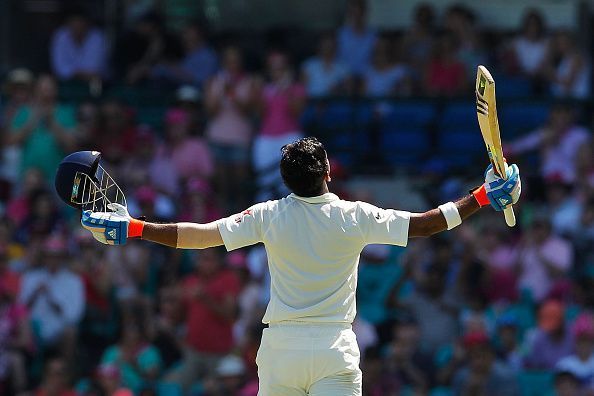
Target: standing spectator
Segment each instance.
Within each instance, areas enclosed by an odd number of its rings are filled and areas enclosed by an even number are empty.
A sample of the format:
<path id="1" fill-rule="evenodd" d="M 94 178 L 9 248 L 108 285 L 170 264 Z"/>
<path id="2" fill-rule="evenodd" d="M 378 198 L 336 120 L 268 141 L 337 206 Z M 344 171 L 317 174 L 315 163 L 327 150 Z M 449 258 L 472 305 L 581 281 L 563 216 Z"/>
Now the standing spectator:
<path id="1" fill-rule="evenodd" d="M 554 96 L 563 98 L 584 99 L 588 98 L 591 90 L 591 66 L 589 61 L 583 52 L 579 47 L 573 34 L 570 31 L 562 30 L 555 33 L 552 39 L 544 74 L 551 85 L 551 91 Z"/>
<path id="2" fill-rule="evenodd" d="M 424 88 L 426 93 L 433 96 L 454 96 L 462 94 L 468 86 L 468 80 L 465 66 L 457 56 L 459 45 L 454 35 L 450 33 L 446 33 L 439 38 L 435 45 L 432 57 L 427 67 L 424 82 Z"/>
<path id="3" fill-rule="evenodd" d="M 208 44 L 203 30 L 198 24 L 193 24 L 186 27 L 182 33 L 182 42 L 184 49 L 184 55 L 180 61 L 176 63 L 162 64 L 157 65 L 151 73 L 153 78 L 159 78 L 164 79 L 176 85 L 185 84 L 191 84 L 200 88 L 216 73 L 218 66 L 218 61 L 216 53 Z"/>
<path id="4" fill-rule="evenodd" d="M 58 165 L 67 152 L 73 151 L 77 145 L 77 135 L 75 129 L 75 113 L 73 109 L 57 102 L 58 95 L 56 82 L 54 78 L 48 75 L 42 75 L 37 80 L 35 89 L 34 98 L 30 106 L 21 107 L 14 117 L 8 134 L 5 143 L 11 145 L 22 145 L 22 157 L 21 174 L 31 168 L 40 168 L 47 180 L 53 180 Z"/>
<path id="5" fill-rule="evenodd" d="M 185 298 L 187 331 L 185 354 L 182 364 L 179 368 L 167 376 L 167 380 L 180 384 L 184 389 L 188 389 L 191 384 L 210 375 L 214 374 L 214 370 L 223 357 L 230 352 L 234 344 L 233 339 L 233 324 L 236 319 L 237 307 L 237 301 L 240 285 L 235 273 L 223 267 L 222 259 L 220 250 L 203 250 L 196 256 L 195 267 L 195 273 L 188 276 L 182 281 L 182 289 Z"/>
<path id="6" fill-rule="evenodd" d="M 483 333 L 470 333 L 465 336 L 463 341 L 468 357 L 468 363 L 457 372 L 454 379 L 453 388 L 455 395 L 466 396 L 476 395 L 493 396 L 503 395 L 510 396 L 519 396 L 520 394 L 515 372 L 503 363 L 497 360 L 492 347 L 490 346 L 487 335 Z"/>
<path id="7" fill-rule="evenodd" d="M 45 366 L 43 380 L 41 384 L 34 393 L 34 396 L 76 396 L 76 392 L 71 387 L 69 383 L 70 381 L 70 370 L 69 370 L 66 362 L 60 358 L 53 358 L 55 359 L 48 360 Z"/>
<path id="8" fill-rule="evenodd" d="M 232 206 L 231 212 L 245 206 L 246 202 L 245 191 L 245 181 L 248 177 L 247 172 L 249 160 L 249 149 L 253 129 L 249 118 L 253 103 L 254 80 L 243 71 L 243 60 L 241 51 L 238 47 L 230 46 L 223 50 L 223 67 L 208 84 L 205 91 L 205 107 L 210 116 L 206 131 L 206 135 L 216 163 L 215 178 L 218 194 L 225 202 L 221 202 L 221 206 L 226 207 Z"/>
<path id="9" fill-rule="evenodd" d="M 66 265 L 69 258 L 66 253 L 65 241 L 55 235 L 46 239 L 44 246 L 41 267 L 30 270 L 23 276 L 21 293 L 18 300 L 30 310 L 32 320 L 39 325 L 40 335 L 44 348 L 58 350 L 62 353 L 68 363 L 72 363 L 76 345 L 77 326 L 83 315 L 85 304 L 84 288 L 80 277 L 69 270 Z"/>
<path id="10" fill-rule="evenodd" d="M 303 78 L 308 96 L 311 97 L 320 97 L 349 92 L 350 81 L 349 76 L 350 72 L 347 65 L 337 59 L 337 44 L 335 35 L 329 33 L 322 36 L 319 41 L 316 56 L 306 60 L 302 67 Z"/>
<path id="11" fill-rule="evenodd" d="M 525 14 L 522 20 L 520 34 L 514 38 L 508 51 L 509 58 L 507 67 L 512 71 L 516 71 L 525 76 L 533 78 L 538 76 L 544 65 L 546 59 L 549 43 L 544 18 L 538 10 L 532 9 Z"/>
<path id="12" fill-rule="evenodd" d="M 367 5 L 365 0 L 350 0 L 347 6 L 346 19 L 344 25 L 338 30 L 338 59 L 347 66 L 352 73 L 357 76 L 361 76 L 367 68 L 371 59 L 372 52 L 376 39 L 376 33 L 367 26 Z"/>
<path id="13" fill-rule="evenodd" d="M 271 52 L 267 59 L 267 64 L 270 81 L 263 86 L 257 96 L 262 119 L 260 130 L 254 141 L 252 157 L 254 170 L 256 172 L 259 200 L 270 198 L 285 192 L 278 169 L 278 161 L 280 157 L 280 150 L 283 145 L 290 143 L 302 136 L 299 123 L 299 117 L 305 103 L 305 91 L 302 85 L 296 82 L 286 54 L 279 52 Z"/>
<path id="14" fill-rule="evenodd" d="M 528 351 L 524 360 L 524 366 L 529 369 L 546 370 L 552 370 L 559 361 L 563 358 L 570 355 L 574 350 L 574 335 L 565 323 L 565 307 L 561 302 L 554 300 L 548 300 L 541 305 L 538 314 L 538 326 L 531 335 L 527 336 Z"/>
<path id="15" fill-rule="evenodd" d="M 390 48 L 390 42 L 386 37 L 381 37 L 376 41 L 373 52 L 371 63 L 364 73 L 364 92 L 367 97 L 378 97 L 396 95 L 403 95 L 410 94 L 410 82 L 408 69 L 404 64 L 398 63 L 394 63 L 392 56 L 393 49 Z"/>
<path id="16" fill-rule="evenodd" d="M 120 371 L 123 385 L 137 393 L 144 389 L 153 387 L 160 373 L 162 366 L 161 357 L 157 348 L 156 348 L 147 341 L 141 323 L 130 320 L 124 323 L 121 329 L 121 336 L 118 343 L 106 349 L 101 360 L 101 366 L 110 365 L 115 366 Z"/>
<path id="17" fill-rule="evenodd" d="M 415 7 L 414 14 L 414 19 L 412 27 L 404 34 L 403 41 L 403 51 L 404 57 L 411 66 L 413 72 L 422 70 L 429 61 L 434 43 L 435 25 L 435 13 L 431 4 L 425 3 L 421 3 Z"/>
<path id="18" fill-rule="evenodd" d="M 536 130 L 510 143 L 506 149 L 507 155 L 516 155 L 533 150 L 540 150 L 541 156 L 540 172 L 543 179 L 556 179 L 563 182 L 572 183 L 576 181 L 578 153 L 580 149 L 590 138 L 588 129 L 576 124 L 575 117 L 575 111 L 569 103 L 558 103 L 551 109 L 547 123 Z"/>
<path id="19" fill-rule="evenodd" d="M 594 384 L 594 319 L 592 315 L 588 313 L 583 313 L 573 322 L 572 330 L 575 340 L 575 350 L 572 354 L 563 358 L 556 364 L 555 369 L 557 371 L 569 372 L 578 378 L 583 387 L 587 387 L 591 389 Z"/>
<path id="20" fill-rule="evenodd" d="M 51 45 L 51 60 L 53 71 L 59 80 L 77 80 L 88 81 L 106 76 L 106 71 L 108 51 L 105 37 L 99 29 L 92 27 L 90 20 L 81 10 L 75 10 L 68 15 L 65 24 L 54 33 Z"/>
<path id="21" fill-rule="evenodd" d="M 552 234 L 550 219 L 541 216 L 534 219 L 529 229 L 523 237 L 518 256 L 519 284 L 520 289 L 530 292 L 532 299 L 537 302 L 543 301 L 555 286 L 564 281 L 565 275 L 570 271 L 573 261 L 573 252 L 569 243 L 562 239 Z"/>

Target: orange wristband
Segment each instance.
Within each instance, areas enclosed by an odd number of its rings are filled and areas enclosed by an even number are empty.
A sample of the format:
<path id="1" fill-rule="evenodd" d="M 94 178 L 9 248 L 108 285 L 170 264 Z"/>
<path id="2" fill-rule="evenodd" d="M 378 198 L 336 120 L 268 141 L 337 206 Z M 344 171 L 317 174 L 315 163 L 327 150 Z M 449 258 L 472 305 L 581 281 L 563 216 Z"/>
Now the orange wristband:
<path id="1" fill-rule="evenodd" d="M 145 224 L 145 222 L 137 219 L 131 219 L 128 228 L 128 237 L 133 238 L 137 237 L 142 238 L 143 229 Z"/>
<path id="2" fill-rule="evenodd" d="M 481 207 L 486 206 L 490 204 L 490 202 L 487 196 L 486 190 L 483 184 L 481 186 L 473 191 L 472 190 L 472 194 L 480 206 Z"/>

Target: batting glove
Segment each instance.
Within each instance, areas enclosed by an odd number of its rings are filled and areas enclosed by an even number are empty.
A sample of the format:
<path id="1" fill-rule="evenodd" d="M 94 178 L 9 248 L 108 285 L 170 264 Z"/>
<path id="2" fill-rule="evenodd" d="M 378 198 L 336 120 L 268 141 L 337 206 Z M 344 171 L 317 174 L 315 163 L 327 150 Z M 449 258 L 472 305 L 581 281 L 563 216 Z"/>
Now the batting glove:
<path id="1" fill-rule="evenodd" d="M 485 181 L 484 185 L 487 197 L 492 207 L 497 211 L 501 211 L 510 205 L 514 204 L 518 201 L 521 194 L 521 181 L 519 173 L 519 168 L 514 164 L 509 166 L 505 165 L 506 169 L 507 180 L 505 180 L 496 175 L 491 164 L 490 164 L 485 173 Z"/>
<path id="2" fill-rule="evenodd" d="M 130 220 L 129 215 L 125 216 L 117 212 L 93 212 L 89 210 L 86 210 L 82 212 L 81 223 L 84 228 L 90 231 L 95 239 L 104 244 L 113 245 L 122 245 L 126 243 L 128 236 L 128 228 Z"/>

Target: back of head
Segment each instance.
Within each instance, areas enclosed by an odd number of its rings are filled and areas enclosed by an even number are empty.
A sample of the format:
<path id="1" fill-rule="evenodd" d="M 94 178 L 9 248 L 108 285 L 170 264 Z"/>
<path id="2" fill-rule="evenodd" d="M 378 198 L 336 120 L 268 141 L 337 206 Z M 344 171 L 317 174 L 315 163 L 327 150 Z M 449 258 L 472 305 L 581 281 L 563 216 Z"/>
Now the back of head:
<path id="1" fill-rule="evenodd" d="M 322 195 L 325 178 L 329 171 L 329 166 L 325 149 L 323 145 L 314 137 L 306 137 L 284 146 L 281 150 L 282 156 L 280 164 L 280 169 L 281 175 L 286 186 L 297 195 L 307 197 Z"/>

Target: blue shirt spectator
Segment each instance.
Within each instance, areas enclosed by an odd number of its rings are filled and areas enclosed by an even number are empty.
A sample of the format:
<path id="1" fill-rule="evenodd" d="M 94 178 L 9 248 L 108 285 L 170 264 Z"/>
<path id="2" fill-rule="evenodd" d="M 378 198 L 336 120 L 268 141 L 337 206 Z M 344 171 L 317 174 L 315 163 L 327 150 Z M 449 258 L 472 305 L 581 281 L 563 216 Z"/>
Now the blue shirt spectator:
<path id="1" fill-rule="evenodd" d="M 341 62 L 345 63 L 354 74 L 359 75 L 363 74 L 368 67 L 376 40 L 376 32 L 367 27 L 365 5 L 359 1 L 351 1 L 348 7 L 347 16 L 347 21 L 343 27 L 339 29 L 338 36 L 338 58 Z"/>

